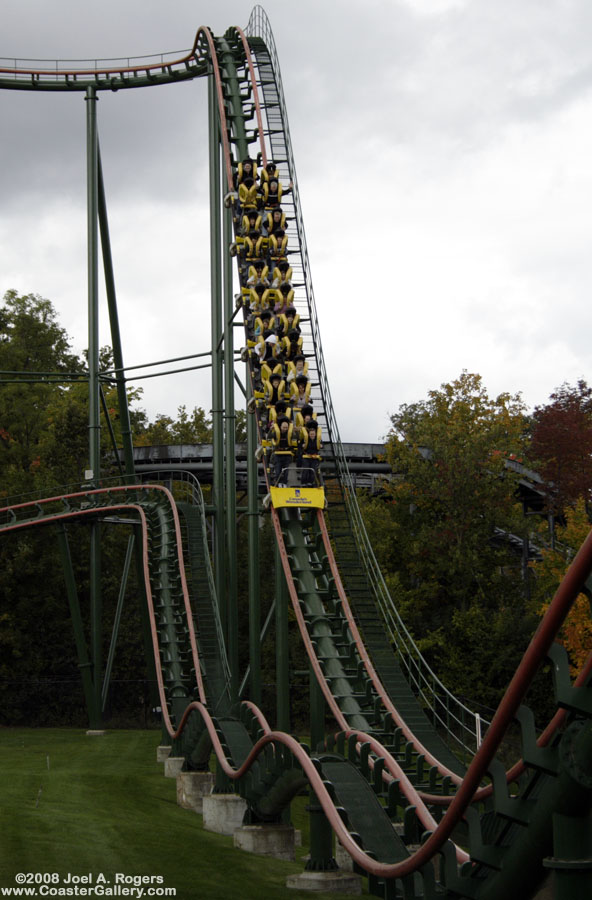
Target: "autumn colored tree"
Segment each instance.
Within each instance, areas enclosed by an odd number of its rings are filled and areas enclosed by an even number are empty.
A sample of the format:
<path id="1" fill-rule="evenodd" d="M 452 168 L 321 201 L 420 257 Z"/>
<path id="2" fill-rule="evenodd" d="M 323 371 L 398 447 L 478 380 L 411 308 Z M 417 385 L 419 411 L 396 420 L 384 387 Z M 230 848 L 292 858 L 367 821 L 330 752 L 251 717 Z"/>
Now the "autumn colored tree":
<path id="1" fill-rule="evenodd" d="M 573 506 L 581 496 L 589 505 L 592 488 L 592 388 L 581 378 L 575 387 L 565 383 L 550 395 L 550 403 L 535 408 L 532 418 L 531 456 L 533 465 L 545 480 L 549 501 L 549 510 L 557 515 L 567 506 Z"/>
<path id="2" fill-rule="evenodd" d="M 536 577 L 533 601 L 537 612 L 540 616 L 546 611 L 556 590 L 564 576 L 573 557 L 590 532 L 590 522 L 583 496 L 572 506 L 564 508 L 565 516 L 565 524 L 556 526 L 557 539 L 553 548 L 548 546 L 541 551 L 542 559 L 531 564 Z M 569 652 L 572 674 L 576 674 L 584 663 L 592 649 L 592 623 L 590 595 L 582 593 L 577 598 L 566 620 L 559 636 L 560 641 Z"/>

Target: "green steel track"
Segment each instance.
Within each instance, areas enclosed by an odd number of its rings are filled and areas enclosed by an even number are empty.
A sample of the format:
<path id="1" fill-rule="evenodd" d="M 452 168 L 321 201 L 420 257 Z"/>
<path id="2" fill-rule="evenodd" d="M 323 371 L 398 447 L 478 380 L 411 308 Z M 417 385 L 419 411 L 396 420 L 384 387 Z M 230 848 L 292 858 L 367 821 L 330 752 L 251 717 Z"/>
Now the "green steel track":
<path id="1" fill-rule="evenodd" d="M 450 702 L 438 685 L 434 702 L 426 695 L 416 651 L 393 610 L 364 531 L 344 457 L 329 392 L 277 54 L 265 13 L 257 6 L 245 32 L 231 27 L 221 39 L 200 28 L 190 54 L 178 59 L 91 70 L 0 71 L 0 87 L 25 90 L 113 90 L 208 76 L 217 110 L 210 126 L 221 146 L 224 194 L 232 189 L 232 173 L 238 161 L 255 153 L 277 162 L 282 182 L 294 182 L 294 193 L 282 203 L 288 216 L 296 296 L 313 383 L 314 401 L 331 453 L 325 464 L 328 511 L 270 510 L 279 558 L 299 631 L 326 709 L 336 722 L 333 735 L 311 751 L 283 732 L 273 731 L 255 704 L 236 700 L 233 648 L 225 644 L 211 563 L 205 509 L 199 493 L 179 501 L 163 486 L 127 484 L 70 493 L 1 508 L 0 531 L 10 532 L 33 527 L 58 527 L 121 516 L 134 523 L 140 546 L 150 634 L 167 738 L 188 769 L 206 768 L 213 749 L 218 761 L 217 790 L 235 790 L 247 800 L 249 823 L 281 822 L 292 798 L 309 785 L 323 814 L 375 895 L 387 898 L 474 898 L 486 900 L 534 897 L 547 870 L 556 871 L 557 898 L 588 898 L 592 865 L 592 656 L 573 684 L 564 652 L 552 642 L 592 567 L 592 537 L 583 546 L 527 651 L 482 744 L 467 769 L 448 743 L 441 705 Z M 521 704 L 537 668 L 549 653 L 554 668 L 557 714 L 542 734 L 536 734 L 532 714 Z M 521 727 L 523 760 L 507 773 L 495 756 L 507 726 L 516 719 Z M 453 712 L 453 748 L 462 746 L 460 713 Z M 310 868 L 331 868 L 333 860 L 312 854 Z"/>

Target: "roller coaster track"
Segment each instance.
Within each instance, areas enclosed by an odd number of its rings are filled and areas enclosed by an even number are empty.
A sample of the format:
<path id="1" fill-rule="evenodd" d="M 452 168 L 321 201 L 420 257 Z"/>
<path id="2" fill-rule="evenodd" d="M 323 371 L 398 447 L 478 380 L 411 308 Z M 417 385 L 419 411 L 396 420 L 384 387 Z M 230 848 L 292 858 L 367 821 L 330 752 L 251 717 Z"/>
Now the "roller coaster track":
<path id="1" fill-rule="evenodd" d="M 565 726 L 566 713 L 560 713 L 537 744 L 526 710 L 517 707 L 532 675 L 592 567 L 592 536 L 583 545 L 520 667 L 494 721 L 445 818 L 412 858 L 392 829 L 386 829 L 386 814 L 375 797 L 382 792 L 385 772 L 390 776 L 386 792 L 389 812 L 414 800 L 421 807 L 421 801 L 406 784 L 407 797 L 401 797 L 401 770 L 394 758 L 371 736 L 358 729 L 347 729 L 335 738 L 338 754 L 318 754 L 312 759 L 292 737 L 271 731 L 262 714 L 251 704 L 244 704 L 242 717 L 259 736 L 239 765 L 233 765 L 228 743 L 235 735 L 212 717 L 206 704 L 181 552 L 181 526 L 173 498 L 166 489 L 154 486 L 122 486 L 71 494 L 14 505 L 1 511 L 0 526 L 4 532 L 121 512 L 135 513 L 141 526 L 144 567 L 159 686 L 167 730 L 176 741 L 184 736 L 188 722 L 200 718 L 224 771 L 249 797 L 259 820 L 271 821 L 306 780 L 312 785 L 339 838 L 359 866 L 377 880 L 403 877 L 426 862 L 445 839 L 464 810 L 462 798 L 483 800 L 487 790 L 474 794 L 485 771 L 491 772 L 496 803 L 505 819 L 516 824 L 529 817 L 528 805 L 535 792 L 531 784 L 525 799 L 507 794 L 505 773 L 493 764 L 492 753 L 512 716 L 518 712 L 524 732 L 525 757 L 523 765 L 547 782 L 536 791 L 536 807 L 544 809 L 545 819 L 549 819 L 548 794 L 557 802 L 563 798 L 565 783 L 558 798 L 552 795 L 558 791 L 561 755 L 557 742 L 559 724 Z M 589 738 L 591 659 L 572 688 L 563 656 L 554 648 L 552 655 L 558 676 L 558 701 L 571 718 L 567 732 L 575 758 L 579 760 L 578 746 Z M 455 856 L 449 845 L 444 845 L 446 887 L 460 896 L 500 896 L 497 887 L 486 884 L 484 889 L 474 873 L 467 883 L 455 873 Z M 373 813 L 373 830 L 367 841 L 370 847 L 382 835 L 378 862 L 362 851 L 341 818 L 354 817 L 363 796 L 362 808 Z M 480 848 L 471 858 L 482 866 L 491 866 L 493 856 L 501 857 L 503 848 L 484 844 L 477 817 L 470 821 L 470 840 Z M 363 782 L 354 777 L 353 798 L 343 804 L 343 791 L 352 793 L 353 764 L 359 764 L 358 746 L 372 791 L 361 792 Z M 585 795 L 586 771 L 580 760 L 570 773 L 572 790 Z M 430 896 L 432 877 L 423 872 L 424 896 Z M 175 614 L 185 611 L 185 627 L 175 629 Z M 183 669 L 182 644 L 187 649 L 187 634 L 190 648 Z M 381 764 L 370 770 L 370 753 Z M 190 701 L 193 680 L 199 699 Z M 517 864 L 524 866 L 524 857 L 519 855 Z M 272 775 L 274 791 L 268 789 Z M 249 772 L 249 789 L 244 787 Z"/>
<path id="2" fill-rule="evenodd" d="M 572 685 L 564 652 L 552 642 L 592 568 L 592 535 L 586 540 L 557 592 L 467 770 L 459 763 L 435 726 L 450 720 L 447 694 L 432 673 L 427 673 L 389 598 L 365 532 L 343 454 L 325 368 L 277 54 L 266 16 L 257 6 L 245 32 L 233 27 L 220 39 L 201 27 L 188 55 L 82 68 L 1 66 L 0 87 L 28 90 L 113 90 L 211 75 L 214 80 L 227 191 L 233 190 L 234 149 L 258 142 L 262 160 L 275 159 L 283 179 L 293 181 L 289 235 L 297 294 L 318 413 L 333 447 L 333 459 L 327 461 L 328 524 L 322 511 L 270 510 L 288 591 L 311 666 L 339 730 L 324 746 L 310 751 L 288 734 L 271 730 L 263 713 L 251 702 L 232 705 L 228 688 L 229 676 L 209 563 L 204 508 L 199 498 L 180 502 L 162 485 L 119 485 L 14 504 L 0 510 L 0 532 L 124 515 L 135 521 L 142 537 L 142 557 L 150 626 L 164 725 L 176 755 L 183 755 L 189 768 L 204 768 L 213 747 L 219 765 L 221 785 L 232 785 L 248 802 L 250 822 L 274 822 L 301 788 L 309 784 L 336 835 L 379 897 L 526 898 L 534 895 L 553 850 L 552 817 L 560 815 L 588 832 L 592 799 L 592 654 Z M 554 670 L 557 713 L 543 733 L 537 736 L 532 715 L 522 702 L 534 675 L 549 653 Z M 512 720 L 520 722 L 524 758 L 507 773 L 495 755 Z M 468 854 L 451 843 L 452 837 L 469 845 Z M 463 713 L 457 706 L 453 716 L 461 727 Z M 425 685 L 436 684 L 435 701 Z"/>

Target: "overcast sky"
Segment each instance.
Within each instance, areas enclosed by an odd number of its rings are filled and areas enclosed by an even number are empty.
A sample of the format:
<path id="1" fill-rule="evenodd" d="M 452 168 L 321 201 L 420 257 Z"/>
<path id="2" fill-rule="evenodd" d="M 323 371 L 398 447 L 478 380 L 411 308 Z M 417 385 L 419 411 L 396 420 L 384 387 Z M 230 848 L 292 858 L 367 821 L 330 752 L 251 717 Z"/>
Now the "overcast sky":
<path id="1" fill-rule="evenodd" d="M 467 370 L 480 373 L 490 394 L 521 392 L 529 407 L 542 403 L 562 381 L 592 380 L 590 365 L 592 258 L 589 247 L 592 234 L 592 4 L 585 0 L 343 0 L 268 1 L 264 5 L 272 25 L 280 59 L 325 356 L 342 439 L 375 442 L 387 433 L 390 413 Z M 202 81 L 99 95 L 98 118 L 126 365 L 209 351 L 209 265 L 206 83 Z M 2 139 L 0 174 L 0 296 L 10 288 L 51 298 L 78 353 L 87 345 L 85 117 L 84 94 L 38 93 L 2 90 L 0 96 Z M 221 35 L 229 25 L 246 26 L 252 4 L 235 0 L 116 0 L 1 0 L 0 57 L 58 59 L 119 57 L 188 49 L 200 24 Z M 152 419 L 158 412 L 174 415 L 179 405 L 211 407 L 208 374 L 145 380 L 143 405 Z M 107 319 L 102 312 L 101 343 L 109 342 Z"/>

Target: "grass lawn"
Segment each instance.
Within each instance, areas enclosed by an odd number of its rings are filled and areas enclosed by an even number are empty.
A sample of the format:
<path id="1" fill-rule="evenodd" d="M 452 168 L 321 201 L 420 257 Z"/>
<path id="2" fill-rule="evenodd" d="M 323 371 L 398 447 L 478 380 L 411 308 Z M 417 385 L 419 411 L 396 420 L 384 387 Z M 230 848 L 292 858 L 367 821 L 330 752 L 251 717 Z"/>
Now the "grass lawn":
<path id="1" fill-rule="evenodd" d="M 163 776 L 163 765 L 155 763 L 159 731 L 112 731 L 101 737 L 89 737 L 82 731 L 67 729 L 22 729 L 0 728 L 0 888 L 14 886 L 16 872 L 40 872 L 81 875 L 102 873 L 113 882 L 115 874 L 162 876 L 161 886 L 175 888 L 177 900 L 261 900 L 305 900 L 311 893 L 286 889 L 286 875 L 303 870 L 303 862 L 288 863 L 248 854 L 234 848 L 232 838 L 203 831 L 201 816 L 177 806 L 175 780 Z M 294 810 L 295 826 L 303 827 L 303 803 L 297 802 Z M 341 898 L 346 895 L 311 895 Z"/>

